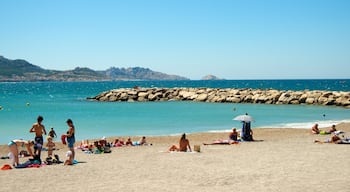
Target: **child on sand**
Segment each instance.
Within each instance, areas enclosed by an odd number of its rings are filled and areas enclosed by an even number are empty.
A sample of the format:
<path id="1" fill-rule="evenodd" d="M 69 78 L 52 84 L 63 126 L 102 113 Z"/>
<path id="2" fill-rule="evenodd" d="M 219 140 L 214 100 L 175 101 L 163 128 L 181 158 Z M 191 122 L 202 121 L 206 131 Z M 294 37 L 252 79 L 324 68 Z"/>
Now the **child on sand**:
<path id="1" fill-rule="evenodd" d="M 52 157 L 54 148 L 55 147 L 55 143 L 53 142 L 53 138 L 49 136 L 47 138 L 48 143 L 47 141 L 46 147 L 48 148 L 48 157 Z"/>
<path id="2" fill-rule="evenodd" d="M 73 155 L 72 151 L 68 151 L 66 154 L 67 159 L 65 160 L 64 165 L 73 165 L 73 159 L 74 161 L 73 156 Z"/>

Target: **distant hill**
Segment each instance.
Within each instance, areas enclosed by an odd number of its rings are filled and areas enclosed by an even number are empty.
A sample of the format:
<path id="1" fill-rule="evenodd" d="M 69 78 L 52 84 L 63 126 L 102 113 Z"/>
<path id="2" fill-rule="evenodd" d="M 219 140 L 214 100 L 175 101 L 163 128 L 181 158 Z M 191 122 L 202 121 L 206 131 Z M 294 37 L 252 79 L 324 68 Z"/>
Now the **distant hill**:
<path id="1" fill-rule="evenodd" d="M 92 81 L 115 80 L 188 80 L 188 78 L 183 77 L 175 75 L 169 75 L 164 73 L 152 71 L 152 70 L 145 68 L 138 67 L 122 68 L 111 67 L 111 68 L 104 71 L 96 71 L 88 68 L 84 68 L 78 67 L 72 70 L 63 71 L 55 70 L 48 70 L 32 64 L 26 61 L 21 59 L 11 60 L 4 57 L 0 55 L 0 81 Z"/>
<path id="2" fill-rule="evenodd" d="M 0 75 L 5 77 L 22 76 L 26 75 L 28 73 L 45 73 L 47 72 L 43 69 L 39 67 L 29 63 L 27 61 L 19 59 L 13 60 L 6 59 L 5 57 L 1 56 L 0 57 L 0 66 L 1 72 L 0 70 Z"/>
<path id="3" fill-rule="evenodd" d="M 106 75 L 111 78 L 114 79 L 131 79 L 150 80 L 189 80 L 186 78 L 175 75 L 169 75 L 164 73 L 158 72 L 153 71 L 147 68 L 136 67 L 130 68 L 118 68 L 112 67 L 106 71 Z"/>
<path id="4" fill-rule="evenodd" d="M 200 80 L 224 80 L 213 75 L 207 75 L 201 78 L 203 79 Z"/>

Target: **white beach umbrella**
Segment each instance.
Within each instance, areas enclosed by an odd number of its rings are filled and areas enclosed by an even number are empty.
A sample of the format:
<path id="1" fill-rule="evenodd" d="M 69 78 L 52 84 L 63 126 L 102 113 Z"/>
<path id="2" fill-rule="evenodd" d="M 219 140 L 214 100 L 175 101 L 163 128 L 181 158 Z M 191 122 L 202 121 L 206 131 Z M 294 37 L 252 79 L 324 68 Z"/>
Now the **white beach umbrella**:
<path id="1" fill-rule="evenodd" d="M 237 116 L 234 118 L 232 119 L 234 120 L 248 122 L 254 121 L 254 120 L 251 116 L 246 114 L 247 115 L 241 115 Z"/>

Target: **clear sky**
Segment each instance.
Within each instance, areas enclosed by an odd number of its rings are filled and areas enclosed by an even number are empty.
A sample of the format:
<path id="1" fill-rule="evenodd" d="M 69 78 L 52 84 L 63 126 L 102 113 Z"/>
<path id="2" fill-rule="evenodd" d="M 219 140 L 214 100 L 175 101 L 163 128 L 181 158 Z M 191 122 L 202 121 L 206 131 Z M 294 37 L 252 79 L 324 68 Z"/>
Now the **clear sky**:
<path id="1" fill-rule="evenodd" d="M 142 67 L 169 74 L 181 75 L 193 79 L 199 79 L 206 75 L 211 74 L 227 79 L 271 79 L 350 78 L 350 0 L 340 0 L 55 0 L 0 0 L 0 55 L 10 59 L 23 59 L 46 69 L 68 70 L 77 67 L 88 67 L 95 70 L 104 70 L 111 67 Z"/>

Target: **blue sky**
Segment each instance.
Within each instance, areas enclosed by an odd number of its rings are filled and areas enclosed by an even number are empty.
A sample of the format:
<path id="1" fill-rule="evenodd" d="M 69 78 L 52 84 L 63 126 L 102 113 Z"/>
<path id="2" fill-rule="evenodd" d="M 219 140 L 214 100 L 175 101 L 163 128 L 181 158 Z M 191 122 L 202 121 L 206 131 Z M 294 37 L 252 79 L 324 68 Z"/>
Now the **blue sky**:
<path id="1" fill-rule="evenodd" d="M 10 59 L 23 59 L 47 69 L 67 70 L 77 67 L 87 67 L 97 70 L 103 70 L 113 66 L 118 67 L 143 67 L 166 73 L 179 75 L 198 80 L 209 73 L 225 79 L 273 79 L 350 78 L 350 1 L 332 0 L 122 0 L 59 0 L 55 1 L 39 0 L 0 0 L 0 54 Z"/>

